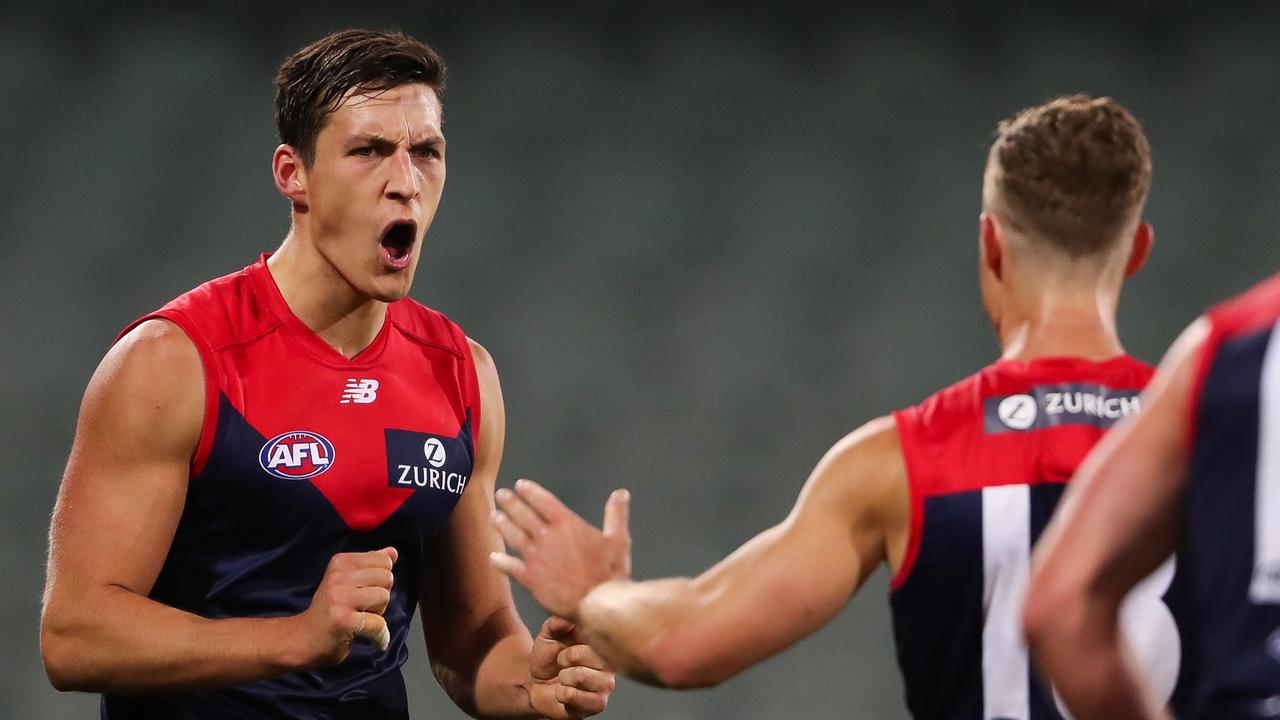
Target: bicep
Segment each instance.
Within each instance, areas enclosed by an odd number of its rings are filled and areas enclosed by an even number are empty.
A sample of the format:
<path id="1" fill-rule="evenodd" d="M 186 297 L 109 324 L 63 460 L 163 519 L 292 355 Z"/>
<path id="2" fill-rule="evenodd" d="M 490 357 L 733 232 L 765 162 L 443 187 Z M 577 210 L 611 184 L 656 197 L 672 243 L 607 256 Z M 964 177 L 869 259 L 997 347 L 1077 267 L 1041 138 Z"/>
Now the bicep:
<path id="1" fill-rule="evenodd" d="M 110 350 L 91 379 L 83 401 L 72 448 L 55 507 L 50 537 L 49 598 L 54 599 L 62 589 L 72 594 L 104 586 L 118 586 L 138 594 L 148 594 L 162 564 L 184 504 L 190 462 L 201 431 L 204 398 L 203 371 L 196 348 L 181 330 L 168 322 L 156 320 L 141 324 Z"/>
<path id="2" fill-rule="evenodd" d="M 723 662 L 744 667 L 786 647 L 818 629 L 833 617 L 885 558 L 887 505 L 895 499 L 894 488 L 902 471 L 896 432 L 887 418 L 870 423 L 833 447 L 814 469 L 789 516 L 782 523 L 759 534 L 713 568 L 691 582 L 701 618 L 687 640 L 703 644 L 723 656 Z"/>

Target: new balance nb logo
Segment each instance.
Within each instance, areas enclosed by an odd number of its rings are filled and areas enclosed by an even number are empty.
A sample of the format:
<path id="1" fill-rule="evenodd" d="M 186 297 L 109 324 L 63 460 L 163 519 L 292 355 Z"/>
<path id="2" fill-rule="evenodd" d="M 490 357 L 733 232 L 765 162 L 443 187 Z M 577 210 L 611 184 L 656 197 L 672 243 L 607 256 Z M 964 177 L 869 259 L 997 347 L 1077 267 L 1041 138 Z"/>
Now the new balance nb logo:
<path id="1" fill-rule="evenodd" d="M 366 379 L 348 378 L 341 397 L 340 404 L 354 403 L 359 404 L 370 404 L 376 400 L 379 381 L 375 379 Z"/>

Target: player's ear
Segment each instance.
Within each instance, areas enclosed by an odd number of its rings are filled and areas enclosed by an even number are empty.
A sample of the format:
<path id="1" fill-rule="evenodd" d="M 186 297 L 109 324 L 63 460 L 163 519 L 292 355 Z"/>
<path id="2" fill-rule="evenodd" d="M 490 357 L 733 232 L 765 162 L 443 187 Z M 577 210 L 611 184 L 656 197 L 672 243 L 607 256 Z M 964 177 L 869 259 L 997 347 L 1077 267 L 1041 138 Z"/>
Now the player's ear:
<path id="1" fill-rule="evenodd" d="M 1135 231 L 1132 245 L 1125 269 L 1125 277 L 1129 277 L 1135 274 L 1145 263 L 1154 242 L 1154 232 L 1149 222 L 1141 221 Z"/>
<path id="2" fill-rule="evenodd" d="M 1001 279 L 1002 275 L 1004 255 L 1003 242 L 996 218 L 984 211 L 980 216 L 980 259 L 983 269 L 992 273 L 997 280 Z"/>
<path id="3" fill-rule="evenodd" d="M 290 200 L 296 210 L 303 210 L 308 206 L 306 187 L 306 169 L 301 157 L 295 148 L 286 144 L 280 144 L 273 155 L 273 178 L 279 192 Z"/>

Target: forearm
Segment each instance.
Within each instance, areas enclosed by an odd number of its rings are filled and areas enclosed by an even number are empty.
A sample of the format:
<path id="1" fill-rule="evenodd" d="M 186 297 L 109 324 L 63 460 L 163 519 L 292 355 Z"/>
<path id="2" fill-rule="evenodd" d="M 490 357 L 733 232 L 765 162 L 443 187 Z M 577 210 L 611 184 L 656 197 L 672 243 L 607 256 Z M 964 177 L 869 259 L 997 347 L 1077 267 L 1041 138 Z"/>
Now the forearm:
<path id="1" fill-rule="evenodd" d="M 1042 672 L 1051 677 L 1058 692 L 1066 702 L 1077 720 L 1124 718 L 1139 720 L 1166 720 L 1169 716 L 1163 707 L 1154 699 L 1143 681 L 1135 659 L 1122 638 L 1117 619 L 1117 607 L 1094 600 L 1076 605 L 1082 610 L 1064 612 L 1037 622 L 1028 628 L 1028 640 Z"/>
<path id="2" fill-rule="evenodd" d="M 428 632 L 430 653 L 432 671 L 437 681 L 456 705 L 470 716 L 480 718 L 537 718 L 530 697 L 531 691 L 529 665 L 532 640 L 526 628 L 508 616 L 509 611 L 504 610 L 495 614 L 467 632 L 455 633 L 447 625 L 435 633 Z M 447 633 L 452 637 L 442 638 Z"/>
<path id="3" fill-rule="evenodd" d="M 293 641 L 293 618 L 207 619 L 170 607 L 115 585 L 90 594 L 77 594 L 76 599 L 52 597 L 46 605 L 41 631 L 42 652 L 49 679 L 58 690 L 122 693 L 148 693 L 222 687 L 274 677 L 305 666 L 306 661 Z"/>
<path id="4" fill-rule="evenodd" d="M 534 690 L 531 680 L 530 665 L 531 640 L 526 631 L 507 636 L 497 643 L 483 660 L 477 670 L 475 682 L 475 716 L 488 719 L 527 718 L 541 717 L 534 710 L 531 694 Z"/>
<path id="5" fill-rule="evenodd" d="M 696 617 L 697 599 L 692 580 L 687 577 L 639 582 L 621 580 L 603 583 L 592 590 L 580 603 L 577 624 L 586 641 L 617 671 L 645 683 L 668 687 L 694 687 L 716 684 L 722 677 L 706 677 L 703 668 L 710 664 L 699 658 L 699 646 L 685 630 L 687 618 Z"/>

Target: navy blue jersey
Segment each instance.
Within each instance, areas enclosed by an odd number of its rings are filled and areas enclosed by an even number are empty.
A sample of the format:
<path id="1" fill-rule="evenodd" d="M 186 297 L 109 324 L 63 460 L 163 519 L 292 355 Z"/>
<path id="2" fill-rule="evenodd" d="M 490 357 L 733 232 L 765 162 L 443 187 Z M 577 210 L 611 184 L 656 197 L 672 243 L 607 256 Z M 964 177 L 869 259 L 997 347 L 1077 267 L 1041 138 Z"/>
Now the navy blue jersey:
<path id="1" fill-rule="evenodd" d="M 1032 547 L 1050 519 L 1076 467 L 1111 425 L 1139 410 L 1139 394 L 1153 373 L 1152 368 L 1125 355 L 1101 363 L 1072 358 L 1044 358 L 1025 363 L 1003 360 L 895 415 L 907 470 L 911 501 L 911 521 L 907 552 L 892 585 L 891 605 L 897 651 L 910 711 L 917 720 L 1061 720 L 1064 716 L 1053 694 L 1033 673 L 1020 626 Z M 1133 643 L 1160 681 L 1160 693 L 1170 696 L 1180 667 L 1178 629 L 1163 597 L 1171 584 L 1173 566 L 1167 563 L 1127 599 L 1124 623 Z"/>
<path id="2" fill-rule="evenodd" d="M 164 563 L 149 596 L 156 601 L 208 618 L 288 616 L 306 610 L 333 554 L 395 547 L 399 554 L 386 618 L 392 638 L 385 653 L 360 640 L 340 665 L 223 689 L 143 696 L 105 695 L 102 704 L 103 718 L 408 718 L 407 701 L 400 669 L 407 657 L 407 635 L 420 593 L 435 580 L 424 572 L 424 559 L 468 484 L 481 412 L 473 359 L 464 334 L 443 316 L 407 299 L 389 305 L 383 330 L 369 347 L 350 360 L 331 348 L 291 313 L 267 269 L 264 258 L 250 268 L 197 287 L 150 316 L 175 322 L 190 336 L 201 357 L 206 381 L 206 410 L 202 434 L 191 468 L 185 505 Z"/>
<path id="3" fill-rule="evenodd" d="M 1207 312 L 1211 332 L 1203 348 L 1191 396 L 1189 475 L 1183 512 L 1184 530 L 1179 550 L 1188 587 L 1197 648 L 1204 662 L 1194 687 L 1195 717 L 1214 718 L 1280 717 L 1280 344 L 1275 340 L 1280 311 L 1280 278 L 1279 274 L 1242 295 Z"/>

